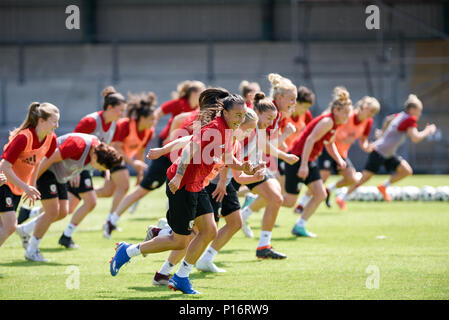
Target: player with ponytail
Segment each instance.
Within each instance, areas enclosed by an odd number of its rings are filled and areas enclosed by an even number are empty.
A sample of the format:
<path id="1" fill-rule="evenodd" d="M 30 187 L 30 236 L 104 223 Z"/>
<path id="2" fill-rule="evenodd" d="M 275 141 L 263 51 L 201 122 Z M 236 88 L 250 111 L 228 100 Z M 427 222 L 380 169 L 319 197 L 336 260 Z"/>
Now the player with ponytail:
<path id="1" fill-rule="evenodd" d="M 28 199 L 32 203 L 42 197 L 36 186 L 37 173 L 42 160 L 51 156 L 56 148 L 56 137 L 54 130 L 58 128 L 59 116 L 59 111 L 57 107 L 52 104 L 47 102 L 42 103 L 34 102 L 29 107 L 27 117 L 21 125 L 10 133 L 9 142 L 5 145 L 4 150 L 0 164 L 0 173 L 3 173 L 7 180 L 0 188 L 0 246 L 17 228 L 16 210 L 21 198 L 22 194 L 25 193 L 25 200 Z M 38 249 L 35 251 L 25 257 L 30 260 L 37 261 L 45 261 Z M 32 241 L 38 242 L 41 240 L 33 238 Z"/>
<path id="2" fill-rule="evenodd" d="M 300 157 L 300 161 L 293 165 L 286 164 L 286 175 L 285 188 L 286 192 L 283 205 L 289 207 L 293 207 L 296 203 L 301 184 L 305 184 L 312 191 L 312 196 L 294 227 L 292 233 L 297 236 L 311 237 L 315 237 L 316 235 L 306 230 L 306 223 L 316 210 L 318 206 L 326 197 L 326 193 L 323 182 L 320 175 L 319 169 L 315 161 L 326 145 L 330 155 L 336 162 L 339 167 L 343 169 L 346 167 L 346 163 L 338 152 L 334 142 L 337 128 L 346 122 L 352 109 L 352 104 L 349 93 L 344 87 L 335 87 L 333 94 L 333 99 L 329 106 L 329 111 L 317 117 L 310 122 L 294 142 L 289 152 Z"/>

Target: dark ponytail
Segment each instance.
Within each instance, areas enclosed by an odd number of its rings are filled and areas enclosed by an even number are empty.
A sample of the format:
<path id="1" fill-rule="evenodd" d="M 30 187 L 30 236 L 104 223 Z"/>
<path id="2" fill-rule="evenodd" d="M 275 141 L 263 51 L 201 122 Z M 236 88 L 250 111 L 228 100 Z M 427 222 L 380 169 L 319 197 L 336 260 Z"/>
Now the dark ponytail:
<path id="1" fill-rule="evenodd" d="M 107 86 L 102 92 L 102 97 L 104 98 L 103 109 L 104 110 L 106 110 L 109 105 L 113 106 L 114 107 L 121 104 L 126 102 L 126 101 L 122 94 L 118 93 L 113 86 Z"/>
<path id="2" fill-rule="evenodd" d="M 271 99 L 267 98 L 263 92 L 259 92 L 255 94 L 254 99 L 254 109 L 260 113 L 258 114 L 261 114 L 267 111 L 277 111 L 277 109 Z"/>
<path id="3" fill-rule="evenodd" d="M 134 118 L 139 121 L 141 117 L 145 118 L 151 115 L 155 110 L 154 106 L 157 104 L 156 95 L 152 92 L 148 93 L 144 93 L 133 95 L 135 94 L 128 93 L 127 117 Z"/>
<path id="4" fill-rule="evenodd" d="M 201 122 L 201 126 L 204 126 L 211 122 L 222 110 L 230 110 L 236 104 L 245 104 L 245 100 L 239 95 L 234 94 L 230 94 L 226 89 L 218 88 L 210 88 L 202 92 L 199 98 L 200 112 L 198 117 Z"/>

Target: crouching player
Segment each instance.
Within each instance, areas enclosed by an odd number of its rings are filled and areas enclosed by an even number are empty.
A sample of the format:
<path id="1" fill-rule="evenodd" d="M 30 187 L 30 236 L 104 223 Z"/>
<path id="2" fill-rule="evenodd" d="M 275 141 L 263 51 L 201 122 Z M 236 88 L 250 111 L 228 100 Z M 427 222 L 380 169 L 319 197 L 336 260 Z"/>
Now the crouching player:
<path id="1" fill-rule="evenodd" d="M 69 207 L 68 194 L 70 191 L 69 184 L 72 179 L 76 179 L 83 170 L 91 170 L 96 169 L 102 171 L 109 169 L 119 164 L 122 160 L 118 152 L 113 148 L 99 141 L 97 137 L 91 135 L 79 133 L 70 133 L 57 138 L 57 148 L 52 156 L 43 160 L 38 173 L 37 187 L 41 195 L 41 200 L 43 208 L 43 213 L 28 223 L 20 225 L 17 229 L 17 233 L 21 236 L 24 247 L 27 251 L 26 256 L 33 257 L 32 253 L 37 251 L 41 240 L 53 222 L 63 219 L 69 212 Z M 88 212 L 81 214 L 77 211 L 72 217 L 71 221 L 60 238 L 58 243 L 67 248 L 75 248 L 77 247 L 73 241 L 72 236 L 77 226 L 84 218 Z M 38 241 L 32 241 L 28 246 L 28 241 L 33 231 L 33 238 Z M 41 255 L 34 261 L 46 261 Z M 93 196 L 95 195 L 95 191 L 91 189 Z"/>

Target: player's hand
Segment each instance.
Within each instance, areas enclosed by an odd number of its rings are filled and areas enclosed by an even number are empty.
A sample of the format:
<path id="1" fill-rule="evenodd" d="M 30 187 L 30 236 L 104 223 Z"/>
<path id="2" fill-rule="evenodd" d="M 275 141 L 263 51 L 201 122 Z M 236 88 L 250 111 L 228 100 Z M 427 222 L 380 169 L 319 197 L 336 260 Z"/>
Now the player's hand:
<path id="1" fill-rule="evenodd" d="M 182 176 L 176 174 L 173 178 L 169 183 L 168 185 L 170 190 L 174 195 L 179 188 L 180 184 L 181 184 Z"/>
<path id="2" fill-rule="evenodd" d="M 337 164 L 340 169 L 346 169 L 347 165 L 346 161 L 342 160 L 337 163 Z"/>
<path id="3" fill-rule="evenodd" d="M 286 133 L 289 137 L 292 133 L 293 135 L 296 131 L 296 127 L 293 124 L 289 122 L 286 126 L 284 131 L 285 135 Z"/>
<path id="4" fill-rule="evenodd" d="M 249 175 L 253 175 L 255 173 L 255 169 L 252 164 L 248 161 L 244 161 L 242 165 L 242 170 L 245 174 Z"/>
<path id="5" fill-rule="evenodd" d="M 79 174 L 77 175 L 69 181 L 71 187 L 74 188 L 78 188 L 80 184 L 80 176 Z"/>
<path id="6" fill-rule="evenodd" d="M 105 180 L 110 180 L 110 170 L 106 170 L 105 172 L 104 170 L 104 176 Z"/>
<path id="7" fill-rule="evenodd" d="M 299 157 L 293 154 L 287 154 L 287 157 L 283 160 L 286 162 L 290 165 L 292 165 L 298 161 L 299 161 Z"/>
<path id="8" fill-rule="evenodd" d="M 428 132 L 428 135 L 432 135 L 436 132 L 437 128 L 436 128 L 435 124 L 427 124 L 425 130 L 429 131 Z"/>
<path id="9" fill-rule="evenodd" d="M 254 170 L 257 171 L 261 169 L 265 169 L 266 167 L 266 162 L 262 161 L 260 162 L 255 166 L 254 165 Z"/>
<path id="10" fill-rule="evenodd" d="M 374 137 L 377 139 L 378 139 L 383 135 L 383 131 L 380 129 L 375 129 L 374 133 Z"/>
<path id="11" fill-rule="evenodd" d="M 148 167 L 148 165 L 144 162 L 140 160 L 134 160 L 133 163 L 133 167 L 134 167 L 136 171 L 141 172 L 145 171 Z"/>
<path id="12" fill-rule="evenodd" d="M 266 170 L 265 168 L 260 168 L 262 169 L 257 170 L 253 176 L 256 180 L 255 182 L 261 181 L 263 180 L 265 176 Z"/>
<path id="13" fill-rule="evenodd" d="M 150 160 L 154 160 L 159 158 L 163 155 L 162 148 L 153 148 L 149 150 L 146 157 Z"/>
<path id="14" fill-rule="evenodd" d="M 364 146 L 363 151 L 367 153 L 371 153 L 374 149 L 374 147 L 373 143 L 367 143 L 365 147 Z"/>
<path id="15" fill-rule="evenodd" d="M 212 194 L 212 198 L 216 200 L 218 202 L 222 202 L 223 199 L 226 194 L 227 196 L 226 187 L 226 183 L 218 183 L 216 188 Z"/>
<path id="16" fill-rule="evenodd" d="M 7 181 L 7 180 L 6 176 L 2 173 L 0 173 L 0 186 L 4 185 Z"/>
<path id="17" fill-rule="evenodd" d="M 307 177 L 309 173 L 309 169 L 307 164 L 305 165 L 301 165 L 297 173 L 297 176 L 302 179 L 305 180 Z"/>
<path id="18" fill-rule="evenodd" d="M 32 206 L 34 205 L 35 201 L 39 200 L 41 198 L 41 194 L 40 193 L 35 187 L 27 185 L 25 189 L 24 190 L 25 194 L 24 199 L 24 204 L 27 200 L 29 201 L 29 205 Z"/>

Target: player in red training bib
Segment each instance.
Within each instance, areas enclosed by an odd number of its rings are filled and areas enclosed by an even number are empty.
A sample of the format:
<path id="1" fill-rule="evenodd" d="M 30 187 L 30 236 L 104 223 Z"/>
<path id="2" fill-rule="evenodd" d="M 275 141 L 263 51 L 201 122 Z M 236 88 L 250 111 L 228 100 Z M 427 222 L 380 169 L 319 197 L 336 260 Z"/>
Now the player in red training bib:
<path id="1" fill-rule="evenodd" d="M 346 163 L 338 152 L 334 142 L 337 128 L 346 122 L 352 109 L 352 103 L 349 97 L 349 93 L 344 87 L 335 87 L 333 95 L 333 100 L 330 104 L 330 113 L 326 113 L 315 118 L 309 123 L 292 145 L 290 152 L 300 157 L 300 161 L 293 165 L 286 165 L 286 180 L 285 184 L 284 206 L 293 207 L 296 203 L 299 192 L 302 184 L 305 184 L 311 191 L 313 195 L 305 207 L 303 213 L 296 223 L 292 231 L 295 236 L 312 237 L 316 237 L 316 235 L 306 230 L 306 223 L 316 210 L 319 205 L 326 197 L 326 193 L 323 182 L 320 175 L 319 169 L 315 161 L 324 148 L 327 144 L 330 154 L 337 163 L 339 167 L 343 169 L 346 167 Z"/>
<path id="2" fill-rule="evenodd" d="M 225 246 L 236 232 L 241 228 L 242 222 L 240 211 L 240 206 L 237 193 L 231 181 L 234 176 L 237 181 L 244 183 L 253 183 L 264 178 L 264 168 L 259 169 L 253 176 L 247 176 L 240 171 L 230 170 L 226 167 L 222 168 L 219 175 L 215 177 L 205 189 L 207 192 L 214 211 L 214 216 L 217 223 L 219 218 L 223 217 L 227 223 L 218 231 L 218 235 L 210 245 L 202 257 L 197 261 L 196 266 L 199 269 L 206 272 L 225 272 L 225 270 L 219 268 L 213 263 L 213 259 L 221 248 Z M 256 112 L 247 107 L 245 121 L 234 132 L 235 141 L 233 151 L 237 159 L 241 160 L 241 147 L 239 141 L 243 141 L 247 137 L 255 130 L 258 118 Z M 168 258 L 164 263 L 159 271 L 157 271 L 153 279 L 153 285 L 168 285 L 169 275 L 174 266 L 181 261 L 185 254 L 185 250 L 176 250 L 171 252 Z M 149 240 L 159 235 L 167 234 L 171 232 L 171 228 L 167 225 L 165 226 L 161 225 L 162 229 L 154 226 L 149 227 L 145 241 Z M 162 151 L 158 151 L 156 155 L 160 155 Z M 183 138 L 176 140 L 178 141 L 185 140 Z M 195 234 L 191 234 L 192 239 Z M 164 152 L 170 152 L 170 149 Z"/>
<path id="3" fill-rule="evenodd" d="M 186 254 L 179 270 L 170 280 L 170 287 L 192 294 L 199 293 L 192 288 L 188 276 L 194 265 L 205 249 L 208 243 L 217 236 L 217 228 L 213 216 L 213 209 L 207 193 L 204 189 L 217 165 L 222 166 L 223 161 L 232 160 L 232 131 L 237 129 L 244 119 L 246 111 L 243 98 L 237 95 L 232 95 L 225 90 L 212 88 L 204 91 L 200 97 L 200 119 L 203 126 L 199 134 L 194 136 L 191 141 L 183 150 L 181 156 L 167 171 L 167 184 L 166 193 L 169 199 L 169 209 L 167 213 L 167 221 L 174 232 L 170 235 L 157 237 L 144 243 L 133 245 L 123 242 L 117 247 L 117 251 L 111 262 L 111 274 L 115 276 L 123 264 L 129 261 L 131 257 L 142 254 L 158 253 L 162 251 L 183 249 L 188 246 Z M 189 245 L 191 231 L 194 224 L 198 227 L 198 233 Z M 235 164 L 236 168 L 249 170 L 251 166 Z M 233 164 L 225 163 L 232 168 Z"/>
<path id="4" fill-rule="evenodd" d="M 173 94 L 174 97 L 175 98 L 162 104 L 155 112 L 155 120 L 158 121 L 162 116 L 170 114 L 171 117 L 166 125 L 159 135 L 159 141 L 158 145 L 159 147 L 163 145 L 165 140 L 168 138 L 170 127 L 174 117 L 182 113 L 192 111 L 198 108 L 199 104 L 198 100 L 200 95 L 204 90 L 205 86 L 202 82 L 198 81 L 192 81 L 188 80 L 179 84 L 177 88 L 177 92 Z"/>
<path id="5" fill-rule="evenodd" d="M 404 109 L 402 112 L 389 116 L 382 135 L 372 145 L 373 150 L 369 155 L 361 180 L 357 183 L 349 188 L 347 193 L 340 198 L 335 199 L 340 206 L 344 208 L 347 197 L 356 189 L 367 181 L 380 170 L 383 165 L 388 172 L 393 172 L 389 179 L 377 187 L 386 201 L 391 201 L 391 198 L 387 192 L 387 187 L 394 183 L 400 181 L 414 172 L 408 162 L 397 154 L 397 150 L 405 141 L 408 136 L 413 143 L 418 143 L 430 135 L 434 134 L 437 127 L 433 124 L 428 124 L 421 132 L 417 128 L 417 122 L 422 113 L 423 105 L 416 95 L 410 94 L 404 105 Z"/>
<path id="6" fill-rule="evenodd" d="M 90 170 L 84 170 L 76 177 L 70 181 L 68 190 L 69 194 L 69 209 L 70 213 L 76 207 L 82 199 L 82 205 L 75 210 L 75 215 L 84 216 L 95 208 L 97 201 L 97 197 L 102 197 L 111 196 L 115 192 L 112 207 L 116 206 L 121 198 L 125 195 L 129 187 L 129 173 L 121 163 L 110 170 L 105 171 L 105 176 L 106 180 L 104 186 L 95 190 L 93 184 Z M 126 101 L 122 94 L 118 93 L 113 87 L 108 87 L 103 90 L 102 95 L 104 99 L 102 111 L 92 113 L 84 117 L 75 128 L 74 132 L 91 134 L 97 137 L 101 141 L 111 146 L 113 142 L 120 141 L 119 131 L 117 129 L 117 122 L 123 115 L 126 105 Z"/>
<path id="7" fill-rule="evenodd" d="M 152 93 L 139 95 L 129 95 L 127 111 L 127 117 L 120 119 L 117 124 L 119 133 L 119 137 L 118 141 L 112 144 L 122 155 L 126 163 L 130 164 L 137 172 L 137 185 L 141 182 L 143 174 L 148 166 L 144 163 L 145 150 L 154 133 L 154 125 L 155 121 L 154 110 L 154 106 L 156 102 L 156 96 Z M 103 236 L 109 240 L 112 230 L 115 230 L 120 216 L 128 206 L 123 207 L 122 203 L 127 201 L 128 194 L 120 199 L 121 200 L 112 210 L 103 226 Z"/>
<path id="8" fill-rule="evenodd" d="M 327 194 L 326 201 L 326 206 L 331 207 L 329 199 L 331 192 L 338 188 L 352 185 L 358 182 L 357 171 L 348 156 L 349 150 L 355 141 L 359 138 L 359 144 L 362 150 L 366 152 L 371 152 L 371 146 L 368 140 L 371 130 L 374 116 L 380 111 L 380 105 L 376 98 L 365 96 L 357 102 L 355 110 L 351 112 L 347 122 L 338 128 L 336 134 L 335 144 L 339 153 L 347 164 L 345 169 L 339 168 L 335 160 L 331 157 L 327 151 L 327 147 L 323 149 L 323 153 L 318 157 L 318 163 L 322 180 L 325 182 L 332 173 L 341 175 L 343 177 L 338 181 L 331 184 L 326 190 Z M 298 205 L 294 211 L 300 214 L 312 194 L 309 189 L 306 194 L 301 197 Z"/>
<path id="9" fill-rule="evenodd" d="M 5 145 L 0 166 L 0 170 L 8 180 L 0 188 L 0 247 L 4 242 L 16 230 L 17 226 L 16 210 L 21 198 L 22 194 L 25 193 L 25 200 L 29 200 L 32 203 L 37 200 L 41 199 L 41 193 L 37 190 L 36 185 L 37 174 L 42 160 L 51 156 L 56 148 L 56 137 L 54 130 L 58 127 L 59 115 L 59 111 L 57 107 L 47 102 L 42 103 L 34 102 L 29 107 L 27 116 L 23 123 L 10 133 L 9 142 Z M 26 259 L 34 261 L 45 261 L 38 249 L 25 255 Z M 32 245 L 36 246 L 41 240 L 34 237 L 31 240 Z"/>

